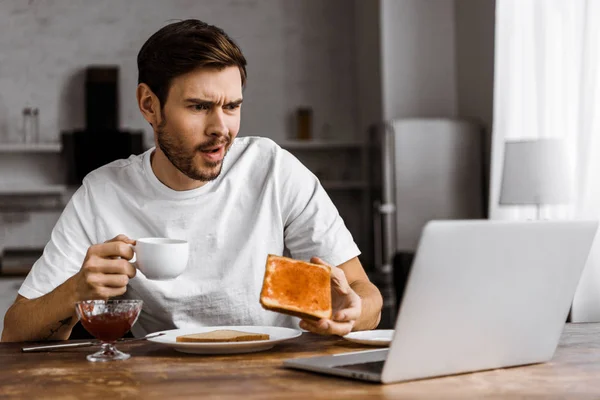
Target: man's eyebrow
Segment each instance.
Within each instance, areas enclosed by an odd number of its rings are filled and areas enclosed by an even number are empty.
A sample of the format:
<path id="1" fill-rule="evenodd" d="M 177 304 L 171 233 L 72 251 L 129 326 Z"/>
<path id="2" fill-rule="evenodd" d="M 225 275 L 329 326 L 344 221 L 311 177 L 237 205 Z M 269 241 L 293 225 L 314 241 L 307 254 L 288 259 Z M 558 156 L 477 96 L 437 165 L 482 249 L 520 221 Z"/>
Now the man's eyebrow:
<path id="1" fill-rule="evenodd" d="M 210 105 L 214 105 L 215 103 L 214 101 L 205 99 L 197 98 L 186 98 L 183 102 L 197 104 Z M 232 105 L 238 105 L 242 103 L 243 99 L 241 98 L 230 102 L 225 105 L 227 105 L 231 106 Z"/>
<path id="2" fill-rule="evenodd" d="M 187 103 L 206 104 L 214 104 L 214 102 L 210 100 L 197 98 L 187 98 L 183 101 Z"/>

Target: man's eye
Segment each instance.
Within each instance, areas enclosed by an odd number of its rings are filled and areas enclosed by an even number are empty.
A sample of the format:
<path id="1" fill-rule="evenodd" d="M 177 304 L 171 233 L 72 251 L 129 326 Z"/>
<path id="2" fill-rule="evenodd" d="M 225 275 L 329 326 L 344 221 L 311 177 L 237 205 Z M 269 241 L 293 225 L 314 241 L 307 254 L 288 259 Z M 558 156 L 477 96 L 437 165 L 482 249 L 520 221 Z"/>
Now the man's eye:
<path id="1" fill-rule="evenodd" d="M 196 104 L 191 107 L 195 110 L 198 111 L 208 110 L 209 108 L 209 106 L 205 104 Z"/>
<path id="2" fill-rule="evenodd" d="M 226 106 L 226 109 L 230 110 L 234 110 L 240 107 L 240 104 L 231 104 Z"/>

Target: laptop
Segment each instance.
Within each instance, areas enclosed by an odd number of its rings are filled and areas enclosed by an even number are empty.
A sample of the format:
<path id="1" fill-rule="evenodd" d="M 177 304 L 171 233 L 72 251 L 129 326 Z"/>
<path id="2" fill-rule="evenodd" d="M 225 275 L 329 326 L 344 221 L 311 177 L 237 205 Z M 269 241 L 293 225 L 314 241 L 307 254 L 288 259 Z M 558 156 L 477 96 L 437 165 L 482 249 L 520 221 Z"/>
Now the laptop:
<path id="1" fill-rule="evenodd" d="M 388 348 L 317 357 L 289 359 L 283 362 L 286 367 L 382 383 L 391 383 L 545 362 L 551 359 L 557 347 L 572 301 L 598 226 L 597 221 L 495 221 L 481 220 L 459 221 L 431 221 L 423 229 L 396 321 L 393 338 Z"/>

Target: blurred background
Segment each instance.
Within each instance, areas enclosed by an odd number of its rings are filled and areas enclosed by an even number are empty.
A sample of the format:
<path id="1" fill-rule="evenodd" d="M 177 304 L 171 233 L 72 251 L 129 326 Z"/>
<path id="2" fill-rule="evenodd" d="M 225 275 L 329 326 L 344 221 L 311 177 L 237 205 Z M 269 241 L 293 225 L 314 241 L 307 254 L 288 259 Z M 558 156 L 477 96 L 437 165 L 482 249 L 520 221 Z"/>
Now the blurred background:
<path id="1" fill-rule="evenodd" d="M 520 202 L 522 214 L 503 214 L 499 201 L 505 141 L 510 139 L 555 137 L 573 125 L 573 112 L 562 125 L 553 120 L 554 108 L 544 113 L 548 97 L 565 98 L 552 106 L 564 111 L 563 102 L 582 94 L 555 92 L 546 88 L 556 81 L 568 87 L 573 75 L 563 68 L 548 68 L 574 59 L 571 69 L 594 64 L 582 54 L 593 23 L 587 16 L 596 0 L 553 1 L 515 0 L 156 0 L 6 0 L 0 2 L 0 315 L 11 303 L 24 276 L 41 253 L 64 206 L 87 172 L 112 160 L 140 153 L 153 146 L 153 132 L 139 113 L 134 95 L 137 82 L 136 54 L 148 37 L 167 23 L 193 17 L 223 28 L 240 46 L 248 61 L 248 81 L 245 92 L 240 135 L 269 137 L 298 157 L 322 182 L 362 251 L 361 261 L 385 297 L 384 326 L 391 326 L 423 225 L 431 219 L 496 218 L 529 218 L 536 203 Z M 565 146 L 575 152 L 581 142 L 572 140 Z M 553 124 L 563 130 L 553 135 L 546 128 Z M 573 217 L 576 213 L 563 210 L 561 217 Z M 587 310 L 580 318 L 595 318 Z"/>

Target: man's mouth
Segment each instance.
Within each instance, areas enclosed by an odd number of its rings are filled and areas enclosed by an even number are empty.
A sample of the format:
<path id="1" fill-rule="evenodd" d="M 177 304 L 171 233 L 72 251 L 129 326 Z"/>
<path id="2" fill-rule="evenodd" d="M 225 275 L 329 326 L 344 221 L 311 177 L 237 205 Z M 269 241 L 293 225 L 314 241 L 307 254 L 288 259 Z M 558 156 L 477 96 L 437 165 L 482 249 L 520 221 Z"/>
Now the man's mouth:
<path id="1" fill-rule="evenodd" d="M 206 153 L 214 153 L 218 152 L 223 148 L 225 148 L 228 144 L 228 142 L 222 142 L 220 143 L 216 143 L 211 146 L 200 148 L 200 151 Z"/>
<path id="2" fill-rule="evenodd" d="M 221 144 L 209 147 L 199 150 L 205 160 L 209 162 L 218 162 L 222 160 L 225 152 L 226 144 Z"/>

